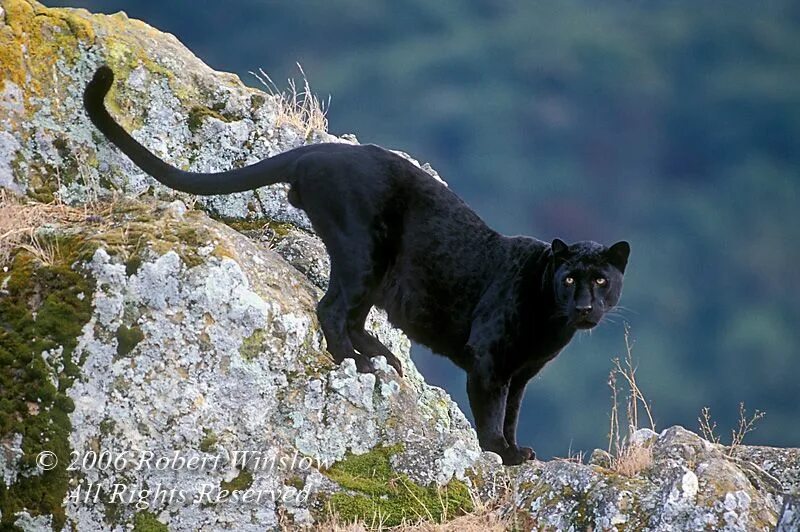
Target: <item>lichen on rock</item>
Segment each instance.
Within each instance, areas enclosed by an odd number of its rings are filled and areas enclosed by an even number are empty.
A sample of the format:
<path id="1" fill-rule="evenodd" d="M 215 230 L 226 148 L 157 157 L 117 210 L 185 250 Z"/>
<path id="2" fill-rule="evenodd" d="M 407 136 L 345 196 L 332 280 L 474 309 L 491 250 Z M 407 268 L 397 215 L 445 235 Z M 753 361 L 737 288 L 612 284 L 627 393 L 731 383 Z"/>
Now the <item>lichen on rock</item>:
<path id="1" fill-rule="evenodd" d="M 47 473 L 49 503 L 43 507 L 41 490 L 26 498 L 6 499 L 1 511 L 10 519 L 21 512 L 48 516 L 54 527 L 71 526 L 89 530 L 157 519 L 174 529 L 191 530 L 211 522 L 216 529 L 239 526 L 242 522 L 277 523 L 279 510 L 301 523 L 314 519 L 306 501 L 265 500 L 259 506 L 213 503 L 213 513 L 193 499 L 205 487 L 214 493 L 252 490 L 266 492 L 314 490 L 312 502 L 332 497 L 344 488 L 330 482 L 316 486 L 324 471 L 346 457 L 364 455 L 379 446 L 404 443 L 404 450 L 396 454 L 396 474 L 426 493 L 463 475 L 470 462 L 441 461 L 442 467 L 408 459 L 420 455 L 434 461 L 456 448 L 471 456 L 481 454 L 471 427 L 442 391 L 426 385 L 408 357 L 409 342 L 374 312 L 370 325 L 403 360 L 410 376 L 403 380 L 380 358 L 377 374 L 358 374 L 351 359 L 337 368 L 326 353 L 314 310 L 322 291 L 273 250 L 198 211 L 185 211 L 169 204 L 127 201 L 112 206 L 101 227 L 87 227 L 81 222 L 53 222 L 47 232 L 69 243 L 65 266 L 56 272 L 37 266 L 22 248 L 15 253 L 5 288 L 12 297 L 3 299 L 3 320 L 30 321 L 37 330 L 29 333 L 32 353 L 51 364 L 35 374 L 54 403 L 69 407 L 61 419 L 60 448 L 52 436 L 42 448 L 52 449 L 63 462 L 72 452 L 84 457 L 100 450 L 116 455 L 127 453 L 131 462 L 145 449 L 156 457 L 180 456 L 195 460 L 219 458 L 212 468 L 203 470 L 82 468 L 68 476 L 62 469 Z M 116 489 L 136 490 L 158 486 L 185 493 L 189 502 L 167 501 L 144 508 L 153 515 L 142 517 L 134 506 L 115 500 L 115 505 L 85 504 L 82 498 L 89 486 L 102 486 L 106 497 Z M 21 456 L 3 463 L 10 482 L 7 493 L 22 492 L 25 460 L 32 460 L 38 450 L 23 439 Z M 54 322 L 54 311 L 81 303 L 72 326 Z M 307 465 L 297 468 L 275 466 L 275 459 L 288 457 Z M 28 411 L 29 387 L 19 388 L 19 411 Z M 15 351 L 4 355 L 18 366 L 31 363 Z M 60 378 L 62 398 L 50 388 L 49 378 Z M 30 319 L 30 298 L 40 301 L 36 320 Z M 259 450 L 252 459 L 235 459 L 241 450 Z M 17 422 L 9 422 L 7 434 L 26 433 Z M 38 279 L 59 291 L 50 299 Z M 59 342 L 46 340 L 42 332 L 53 329 Z M 57 472 L 61 488 L 52 480 Z"/>
<path id="2" fill-rule="evenodd" d="M 766 484 L 749 476 L 741 466 L 719 445 L 713 444 L 680 427 L 672 427 L 661 432 L 652 442 L 653 462 L 637 476 L 627 477 L 605 467 L 556 461 L 524 469 L 517 478 L 520 499 L 516 507 L 526 512 L 541 529 L 591 528 L 598 530 L 725 530 L 730 531 L 773 530 L 777 523 L 785 486 Z"/>
<path id="3" fill-rule="evenodd" d="M 164 199 L 188 197 L 164 187 L 138 169 L 118 151 L 98 136 L 82 109 L 82 90 L 98 66 L 105 63 L 113 69 L 117 80 L 105 101 L 111 112 L 138 140 L 160 157 L 180 168 L 203 172 L 223 171 L 249 164 L 309 142 L 352 142 L 318 130 L 307 132 L 278 116 L 281 110 L 273 96 L 247 87 L 234 75 L 214 72 L 174 38 L 122 13 L 111 15 L 92 14 L 82 9 L 46 8 L 34 0 L 1 0 L 4 16 L 0 18 L 0 66 L 4 74 L 0 80 L 0 127 L 11 136 L 0 135 L 0 185 L 41 201 L 61 200 L 75 205 L 120 194 L 135 196 L 148 193 Z M 197 199 L 198 205 L 218 217 L 230 219 L 271 218 L 311 229 L 307 216 L 286 201 L 286 185 L 280 184 L 254 191 Z M 427 165 L 430 175 L 439 176 Z"/>

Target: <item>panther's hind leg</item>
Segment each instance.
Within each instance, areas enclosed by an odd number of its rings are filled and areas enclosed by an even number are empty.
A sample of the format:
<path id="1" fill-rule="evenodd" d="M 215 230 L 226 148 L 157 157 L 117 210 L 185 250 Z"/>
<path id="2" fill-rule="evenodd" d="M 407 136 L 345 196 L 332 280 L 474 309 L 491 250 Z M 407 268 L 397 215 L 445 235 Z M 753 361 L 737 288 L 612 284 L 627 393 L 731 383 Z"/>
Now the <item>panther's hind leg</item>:
<path id="1" fill-rule="evenodd" d="M 337 364 L 341 364 L 345 358 L 353 358 L 359 373 L 374 372 L 374 366 L 367 355 L 356 352 L 347 330 L 346 320 L 347 312 L 339 283 L 334 281 L 334 276 L 332 275 L 328 290 L 318 304 L 317 309 L 317 314 L 327 345 L 327 349 Z"/>
<path id="2" fill-rule="evenodd" d="M 378 239 L 382 236 L 378 222 L 381 218 L 381 206 L 377 199 L 386 193 L 386 184 L 370 175 L 364 175 L 357 164 L 335 158 L 315 157 L 302 158 L 298 163 L 297 174 L 292 186 L 293 203 L 302 205 L 315 230 L 322 240 L 330 257 L 331 273 L 328 291 L 318 306 L 318 315 L 331 353 L 336 361 L 340 362 L 346 358 L 354 358 L 359 371 L 370 371 L 374 369 L 369 357 L 381 353 L 391 362 L 398 363 L 385 347 L 377 352 L 375 342 L 366 338 L 363 329 L 364 318 L 372 304 L 372 297 L 385 268 L 385 260 L 375 254 Z"/>
<path id="3" fill-rule="evenodd" d="M 360 371 L 372 371 L 371 357 L 381 355 L 402 376 L 402 365 L 395 355 L 378 340 L 363 329 L 367 315 L 373 304 L 373 299 L 378 280 L 383 273 L 382 267 L 373 260 L 371 251 L 372 247 L 368 235 L 353 231 L 346 235 L 360 245 L 344 245 L 343 239 L 332 235 L 322 235 L 331 259 L 331 273 L 328 292 L 321 302 L 318 313 L 321 322 L 326 321 L 323 327 L 327 339 L 329 335 L 333 338 L 331 353 L 338 362 L 340 358 L 354 357 Z M 354 355 L 348 354 L 351 349 L 357 350 Z"/>
<path id="4" fill-rule="evenodd" d="M 347 325 L 348 332 L 355 349 L 361 353 L 369 357 L 378 356 L 384 356 L 388 364 L 394 368 L 401 377 L 403 376 L 402 364 L 396 356 L 378 339 L 364 329 L 364 324 L 367 316 L 372 306 L 372 303 L 366 303 L 360 308 L 356 309 L 348 316 Z"/>

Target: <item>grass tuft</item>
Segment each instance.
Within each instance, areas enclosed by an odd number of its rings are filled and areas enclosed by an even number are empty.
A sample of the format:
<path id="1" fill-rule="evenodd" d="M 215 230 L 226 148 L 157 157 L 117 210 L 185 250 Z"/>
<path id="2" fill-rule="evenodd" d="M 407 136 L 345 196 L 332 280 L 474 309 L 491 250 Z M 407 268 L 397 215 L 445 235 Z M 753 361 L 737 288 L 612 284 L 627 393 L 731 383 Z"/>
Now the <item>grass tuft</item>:
<path id="1" fill-rule="evenodd" d="M 501 532 L 509 530 L 523 530 L 529 528 L 520 523 L 513 512 L 508 512 L 507 509 L 512 506 L 513 494 L 511 487 L 507 485 L 496 497 L 488 501 L 482 501 L 470 493 L 472 509 L 460 515 L 452 515 L 443 520 L 416 517 L 404 519 L 395 525 L 385 514 L 377 512 L 359 519 L 350 519 L 330 507 L 325 520 L 315 525 L 313 532 L 366 532 L 370 531 L 415 532 Z M 282 523 L 283 530 L 293 530 L 292 524 Z M 439 506 L 447 504 L 442 500 Z"/>
<path id="2" fill-rule="evenodd" d="M 266 89 L 273 98 L 277 106 L 277 126 L 290 125 L 302 131 L 305 138 L 315 131 L 327 131 L 328 123 L 326 116 L 330 103 L 330 97 L 326 100 L 320 100 L 312 91 L 306 75 L 301 65 L 297 63 L 302 79 L 302 84 L 299 88 L 294 79 L 288 79 L 288 90 L 281 90 L 277 85 L 263 69 L 259 68 L 258 72 L 250 72 Z"/>
<path id="3" fill-rule="evenodd" d="M 640 427 L 640 411 L 645 413 L 650 429 L 655 431 L 655 425 L 650 407 L 636 381 L 637 366 L 634 364 L 632 351 L 633 345 L 629 327 L 626 323 L 624 336 L 625 344 L 625 357 L 623 363 L 617 358 L 613 359 L 613 367 L 610 373 L 608 382 L 612 393 L 612 404 L 610 416 L 609 444 L 608 451 L 612 456 L 612 469 L 625 476 L 634 477 L 649 467 L 652 462 L 652 450 L 650 444 L 646 442 L 636 442 L 632 440 L 632 436 Z M 619 394 L 624 391 L 627 387 L 627 395 L 625 399 L 625 417 L 626 435 L 621 435 L 620 428 Z"/>
<path id="4" fill-rule="evenodd" d="M 106 225 L 105 218 L 111 211 L 113 204 L 99 204 L 71 207 L 57 201 L 48 203 L 26 202 L 4 190 L 0 190 L 0 265 L 8 263 L 14 248 L 23 248 L 45 265 L 51 265 L 59 260 L 62 253 L 58 242 L 43 236 L 39 231 L 44 225 L 60 223 L 89 224 L 93 226 Z"/>
<path id="5" fill-rule="evenodd" d="M 370 529 L 379 529 L 421 522 L 443 523 L 457 516 L 471 512 L 474 506 L 472 494 L 464 483 L 456 480 L 441 488 L 434 486 L 419 486 L 405 475 L 394 472 L 389 458 L 401 450 L 399 446 L 388 447 L 378 447 L 363 455 L 351 455 L 330 467 L 324 474 L 348 491 L 333 494 L 328 502 L 328 514 L 344 522 L 369 523 Z"/>

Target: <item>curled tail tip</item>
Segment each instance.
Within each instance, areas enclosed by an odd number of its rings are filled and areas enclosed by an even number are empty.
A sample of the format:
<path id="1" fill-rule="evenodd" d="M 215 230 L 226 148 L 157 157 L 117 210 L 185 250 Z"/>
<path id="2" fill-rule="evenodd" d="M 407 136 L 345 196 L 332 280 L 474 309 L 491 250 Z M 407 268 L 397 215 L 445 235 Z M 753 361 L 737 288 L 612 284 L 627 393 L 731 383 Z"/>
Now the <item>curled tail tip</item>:
<path id="1" fill-rule="evenodd" d="M 107 65 L 101 65 L 96 71 L 90 83 L 91 84 L 95 84 L 99 86 L 110 87 L 113 82 L 114 78 L 114 74 L 112 69 Z"/>
<path id="2" fill-rule="evenodd" d="M 102 103 L 103 99 L 110 89 L 114 80 L 114 75 L 112 69 L 105 64 L 97 69 L 89 83 L 88 83 L 84 92 L 84 101 L 87 106 L 93 104 Z"/>

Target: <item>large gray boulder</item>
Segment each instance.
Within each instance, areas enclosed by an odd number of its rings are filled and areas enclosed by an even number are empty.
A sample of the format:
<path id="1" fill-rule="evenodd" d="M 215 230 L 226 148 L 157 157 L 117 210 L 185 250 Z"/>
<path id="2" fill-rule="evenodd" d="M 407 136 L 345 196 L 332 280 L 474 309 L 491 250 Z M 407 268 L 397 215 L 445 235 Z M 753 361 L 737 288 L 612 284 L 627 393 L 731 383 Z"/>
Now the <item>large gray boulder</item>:
<path id="1" fill-rule="evenodd" d="M 380 465 L 383 483 L 401 482 L 374 505 L 396 523 L 441 505 L 434 486 L 449 486 L 448 510 L 454 514 L 472 507 L 467 491 L 471 466 L 482 457 L 475 435 L 464 415 L 442 389 L 427 386 L 408 356 L 410 342 L 375 311 L 367 325 L 405 364 L 403 379 L 380 358 L 376 374 L 358 374 L 351 359 L 337 367 L 326 352 L 314 309 L 322 291 L 276 252 L 198 211 L 187 211 L 182 203 L 116 203 L 95 223 L 54 211 L 35 237 L 39 245 L 57 250 L 51 256 L 30 246 L 11 249 L 11 259 L 0 279 L 3 287 L 2 322 L 21 325 L 5 336 L 0 352 L 18 374 L 12 388 L 0 388 L 7 428 L 2 435 L 3 520 L 28 529 L 35 520 L 57 529 L 98 530 L 119 529 L 138 520 L 159 520 L 175 530 L 262 530 L 279 524 L 311 524 L 331 509 L 343 516 L 361 516 L 373 490 L 360 485 Z M 232 502 L 219 494 L 223 489 L 262 493 L 258 503 Z M 35 461 L 41 452 L 55 453 L 59 465 Z M 3 208 L 20 210 L 38 208 L 7 203 Z M 423 502 L 412 500 L 404 490 L 412 489 Z M 136 507 L 140 490 L 149 490 Z"/>

